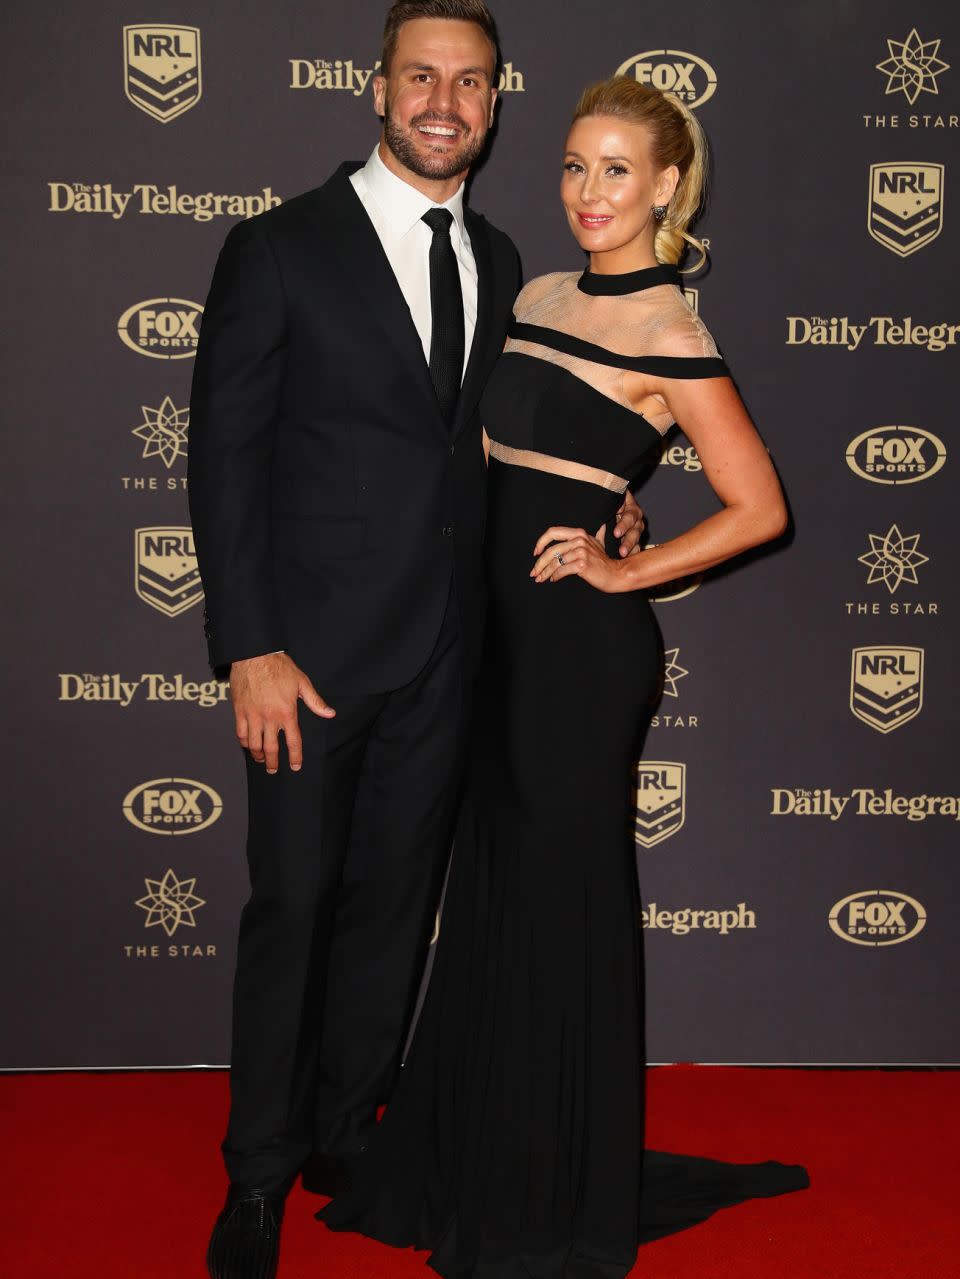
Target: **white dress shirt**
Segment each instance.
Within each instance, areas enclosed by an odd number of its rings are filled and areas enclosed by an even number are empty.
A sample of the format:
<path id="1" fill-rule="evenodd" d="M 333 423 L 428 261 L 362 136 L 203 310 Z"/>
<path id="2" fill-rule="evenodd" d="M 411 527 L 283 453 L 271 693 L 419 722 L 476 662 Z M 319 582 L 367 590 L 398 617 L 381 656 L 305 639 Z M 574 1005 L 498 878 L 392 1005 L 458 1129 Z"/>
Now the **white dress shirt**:
<path id="1" fill-rule="evenodd" d="M 350 180 L 377 233 L 408 306 L 428 363 L 432 332 L 429 255 L 433 232 L 421 219 L 430 208 L 447 208 L 454 217 L 449 233 L 458 264 L 463 300 L 464 322 L 464 371 L 468 360 L 476 323 L 478 290 L 476 265 L 463 215 L 463 184 L 445 204 L 438 205 L 389 170 L 379 156 L 379 148 L 375 147 L 365 166 L 353 174 Z"/>

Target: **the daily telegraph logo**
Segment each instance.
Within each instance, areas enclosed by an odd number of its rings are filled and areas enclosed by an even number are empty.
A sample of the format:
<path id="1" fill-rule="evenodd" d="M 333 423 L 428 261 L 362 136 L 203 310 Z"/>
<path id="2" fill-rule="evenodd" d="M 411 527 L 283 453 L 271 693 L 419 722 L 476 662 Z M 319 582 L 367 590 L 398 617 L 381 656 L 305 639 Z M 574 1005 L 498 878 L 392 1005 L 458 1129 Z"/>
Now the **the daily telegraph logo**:
<path id="1" fill-rule="evenodd" d="M 675 833 L 683 826 L 685 818 L 685 781 L 686 767 L 684 763 L 657 761 L 643 761 L 636 768 L 636 803 L 635 842 L 645 848 L 653 847 Z"/>
<path id="2" fill-rule="evenodd" d="M 637 82 L 674 95 L 691 108 L 699 107 L 713 96 L 717 87 L 717 76 L 712 66 L 705 60 L 697 55 L 674 49 L 647 50 L 633 56 L 622 63 L 615 74 L 634 77 Z"/>
<path id="3" fill-rule="evenodd" d="M 852 649 L 851 661 L 850 708 L 856 717 L 880 733 L 886 734 L 902 726 L 917 716 L 923 704 L 924 649 L 906 646 L 866 646 Z"/>
<path id="4" fill-rule="evenodd" d="M 867 345 L 901 347 L 922 347 L 934 354 L 956 346 L 960 332 L 960 325 L 947 322 L 917 323 L 913 317 L 873 316 L 863 323 L 858 323 L 849 316 L 792 316 L 787 316 L 786 346 L 811 346 L 838 347 L 850 352 L 856 351 L 867 338 Z"/>
<path id="5" fill-rule="evenodd" d="M 910 106 L 914 105 L 921 94 L 939 95 L 938 77 L 950 69 L 949 64 L 939 57 L 941 39 L 922 40 L 914 27 L 903 41 L 887 38 L 888 57 L 877 64 L 875 69 L 887 77 L 884 95 L 902 94 Z"/>
<path id="6" fill-rule="evenodd" d="M 129 211 L 142 215 L 168 215 L 186 217 L 198 223 L 209 222 L 216 217 L 229 216 L 247 219 L 281 204 L 282 200 L 268 186 L 253 194 L 187 193 L 172 184 L 163 187 L 150 183 L 134 183 L 129 190 L 123 190 L 108 182 L 100 183 L 50 181 L 48 211 L 54 213 L 100 214 L 119 221 Z"/>
<path id="7" fill-rule="evenodd" d="M 874 164 L 870 166 L 867 223 L 869 233 L 873 239 L 900 257 L 906 257 L 926 246 L 938 237 L 942 228 L 944 165 L 937 163 L 904 161 Z"/>
<path id="8" fill-rule="evenodd" d="M 170 777 L 149 780 L 132 788 L 123 799 L 122 811 L 127 820 L 138 829 L 157 835 L 176 836 L 199 832 L 213 825 L 221 816 L 223 804 L 220 796 L 212 787 L 193 779 Z"/>
<path id="9" fill-rule="evenodd" d="M 181 526 L 158 526 L 135 529 L 135 568 L 134 581 L 136 594 L 141 600 L 168 617 L 176 617 L 201 601 L 203 592 L 191 528 Z"/>
<path id="10" fill-rule="evenodd" d="M 931 432 L 917 427 L 902 425 L 889 425 L 869 429 L 854 437 L 847 446 L 845 456 L 848 467 L 861 479 L 884 485 L 906 485 L 926 480 L 939 472 L 945 464 L 947 452 L 944 442 Z"/>
<path id="11" fill-rule="evenodd" d="M 366 67 L 359 65 L 352 59 L 310 58 L 289 58 L 290 78 L 288 87 L 293 90 L 308 89 L 347 92 L 358 98 L 364 93 L 373 77 L 379 73 L 381 64 L 379 59 L 371 66 Z M 504 62 L 498 85 L 498 92 L 525 92 L 524 74 L 513 66 L 513 62 Z"/>
<path id="12" fill-rule="evenodd" d="M 654 931 L 665 931 L 675 936 L 686 936 L 692 931 L 714 931 L 723 937 L 734 931 L 757 929 L 756 912 L 741 902 L 734 908 L 717 909 L 713 908 L 707 909 L 687 907 L 666 909 L 655 902 L 651 902 L 641 910 L 642 929 Z"/>
<path id="13" fill-rule="evenodd" d="M 771 788 L 771 816 L 821 817 L 833 821 L 839 821 L 847 812 L 856 817 L 898 817 L 916 823 L 938 816 L 960 822 L 960 795 L 898 794 L 891 787 L 880 790 L 870 787 L 855 788 L 847 793 L 835 792 L 830 787 Z"/>
<path id="14" fill-rule="evenodd" d="M 925 908 L 914 898 L 898 891 L 886 889 L 875 889 L 853 893 L 837 902 L 830 910 L 828 919 L 831 930 L 843 940 L 868 947 L 888 946 L 904 942 L 914 937 L 924 928 L 927 918 Z"/>
<path id="15" fill-rule="evenodd" d="M 204 307 L 192 301 L 174 297 L 157 297 L 138 302 L 129 307 L 119 318 L 117 326 L 119 337 L 132 351 L 150 358 L 172 360 L 191 358 L 195 355 L 199 340 L 199 327 Z"/>
<path id="16" fill-rule="evenodd" d="M 171 938 L 180 927 L 196 928 L 195 912 L 207 903 L 196 894 L 196 877 L 180 879 L 172 869 L 168 869 L 161 879 L 145 878 L 144 883 L 147 893 L 136 901 L 137 907 L 146 912 L 144 928 L 159 927 Z"/>
<path id="17" fill-rule="evenodd" d="M 131 103 L 160 123 L 168 123 L 197 104 L 202 94 L 200 46 L 200 31 L 197 27 L 144 24 L 124 26 L 123 31 L 124 79 L 125 94 Z"/>
<path id="18" fill-rule="evenodd" d="M 702 471 L 702 463 L 693 445 L 665 444 L 662 449 L 659 465 L 672 469 L 679 469 L 688 473 L 696 473 Z"/>
<path id="19" fill-rule="evenodd" d="M 225 680 L 191 680 L 178 673 L 169 676 L 161 672 L 143 673 L 137 678 L 125 678 L 119 673 L 58 673 L 58 701 L 70 703 L 114 704 L 125 710 L 138 698 L 152 703 L 186 702 L 208 710 L 229 700 L 229 682 Z"/>

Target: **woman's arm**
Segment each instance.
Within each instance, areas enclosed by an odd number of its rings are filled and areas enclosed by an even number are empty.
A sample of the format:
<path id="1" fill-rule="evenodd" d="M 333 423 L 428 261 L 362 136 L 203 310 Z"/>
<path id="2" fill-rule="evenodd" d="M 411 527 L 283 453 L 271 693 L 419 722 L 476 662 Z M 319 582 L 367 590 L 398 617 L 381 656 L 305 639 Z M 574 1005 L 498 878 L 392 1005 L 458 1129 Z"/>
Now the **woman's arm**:
<path id="1" fill-rule="evenodd" d="M 559 526 L 547 530 L 538 541 L 531 575 L 541 582 L 573 575 L 581 576 L 600 590 L 615 592 L 647 588 L 712 567 L 747 549 L 779 536 L 787 525 L 786 503 L 770 458 L 732 382 L 726 377 L 703 379 L 650 379 L 650 392 L 662 394 L 673 416 L 696 449 L 708 480 L 724 508 L 677 537 L 617 562 L 606 556 L 598 542 L 583 531 Z"/>
<path id="2" fill-rule="evenodd" d="M 783 493 L 768 452 L 729 377 L 700 380 L 663 380 L 657 388 L 700 458 L 707 479 L 724 508 L 678 536 L 647 550 L 623 564 L 625 589 L 650 586 L 706 570 L 754 546 L 780 536 L 787 526 L 787 511 Z"/>

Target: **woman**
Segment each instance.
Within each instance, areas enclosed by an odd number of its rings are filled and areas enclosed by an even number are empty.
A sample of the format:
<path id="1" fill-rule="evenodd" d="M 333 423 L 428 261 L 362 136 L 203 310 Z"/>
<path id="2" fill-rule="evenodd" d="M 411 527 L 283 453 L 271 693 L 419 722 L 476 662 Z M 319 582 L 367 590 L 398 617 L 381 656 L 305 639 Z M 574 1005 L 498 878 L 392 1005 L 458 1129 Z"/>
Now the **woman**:
<path id="1" fill-rule="evenodd" d="M 639 1242 L 703 1218 L 724 1204 L 806 1185 L 804 1170 L 772 1164 L 736 1167 L 642 1151 L 642 1001 L 638 887 L 629 823 L 631 770 L 657 689 L 661 662 L 657 627 L 642 589 L 711 567 L 784 531 L 785 505 L 773 467 L 707 331 L 681 295 L 676 263 L 691 238 L 686 229 L 701 201 L 706 147 L 698 122 L 678 100 L 619 77 L 583 93 L 567 141 L 561 192 L 572 233 L 591 259 L 588 271 L 534 279 L 519 296 L 509 342 L 484 397 L 490 472 L 486 545 L 491 596 L 486 661 L 472 752 L 431 985 L 399 1088 L 351 1187 L 318 1215 L 331 1226 L 433 1250 L 430 1263 L 441 1275 L 477 1279 L 618 1279 L 633 1266 Z M 621 560 L 586 531 L 611 520 L 629 484 L 658 453 L 661 434 L 680 420 L 724 509 L 672 540 Z"/>

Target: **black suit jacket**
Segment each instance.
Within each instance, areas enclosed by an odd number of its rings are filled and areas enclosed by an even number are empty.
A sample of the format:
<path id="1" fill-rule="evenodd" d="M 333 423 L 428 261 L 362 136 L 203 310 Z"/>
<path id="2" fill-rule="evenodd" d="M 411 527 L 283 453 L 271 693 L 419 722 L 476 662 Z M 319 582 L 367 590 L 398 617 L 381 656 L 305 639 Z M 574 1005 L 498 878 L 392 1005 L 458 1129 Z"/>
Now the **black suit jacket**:
<path id="1" fill-rule="evenodd" d="M 453 429 L 444 422 L 415 325 L 373 226 L 348 178 L 359 164 L 345 164 L 321 187 L 233 228 L 225 239 L 205 308 L 192 389 L 188 482 L 194 538 L 206 595 L 205 627 L 213 666 L 284 648 L 324 693 L 365 694 L 398 687 L 414 676 L 432 652 L 454 577 L 470 665 L 480 650 L 483 596 L 481 558 L 486 481 L 478 398 L 501 349 L 519 281 L 519 259 L 511 240 L 471 210 L 464 213 L 478 272 L 478 318 Z"/>

